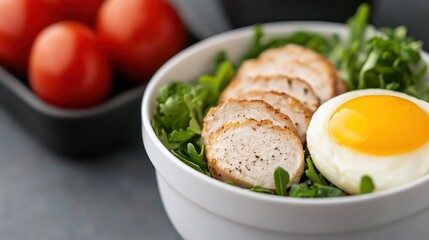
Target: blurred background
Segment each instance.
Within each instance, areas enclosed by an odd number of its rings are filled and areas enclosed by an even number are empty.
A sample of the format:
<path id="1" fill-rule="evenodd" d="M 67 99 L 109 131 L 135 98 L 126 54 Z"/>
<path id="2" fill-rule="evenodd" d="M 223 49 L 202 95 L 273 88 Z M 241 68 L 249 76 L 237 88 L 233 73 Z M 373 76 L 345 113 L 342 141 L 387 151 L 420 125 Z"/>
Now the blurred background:
<path id="1" fill-rule="evenodd" d="M 171 0 L 177 5 L 181 12 L 182 16 L 189 28 L 197 37 L 202 38 L 234 28 L 250 25 L 256 23 L 291 20 L 315 20 L 341 22 L 345 22 L 349 16 L 353 15 L 358 5 L 367 1 L 371 6 L 371 23 L 377 27 L 388 26 L 393 27 L 401 25 L 405 25 L 408 29 L 410 35 L 425 42 L 429 42 L 429 32 L 425 30 L 426 25 L 429 20 L 429 1 L 423 0 L 410 0 L 405 2 L 400 0 L 350 0 L 346 1 L 338 0 L 330 0 L 320 1 L 316 0 L 294 1 L 270 0 L 261 1 L 255 0 L 207 0 L 203 1 L 195 0 Z M 424 48 L 428 49 L 429 45 Z"/>
<path id="2" fill-rule="evenodd" d="M 181 239 L 167 218 L 158 194 L 153 167 L 150 163 L 140 141 L 136 141 L 124 148 L 105 156 L 89 160 L 66 157 L 52 152 L 40 144 L 0 107 L 0 239 L 13 240 L 42 239 L 47 240 L 90 239 L 116 240 L 151 239 Z M 289 20 L 319 20 L 343 22 L 355 12 L 357 6 L 364 1 L 354 0 L 302 0 L 298 1 L 286 0 L 171 0 L 179 11 L 188 29 L 197 41 L 227 30 L 256 23 Z M 371 5 L 371 22 L 377 26 L 392 26 L 405 25 L 412 36 L 425 42 L 425 49 L 429 50 L 429 32 L 426 27 L 429 20 L 429 0 L 373 0 L 368 1 Z"/>

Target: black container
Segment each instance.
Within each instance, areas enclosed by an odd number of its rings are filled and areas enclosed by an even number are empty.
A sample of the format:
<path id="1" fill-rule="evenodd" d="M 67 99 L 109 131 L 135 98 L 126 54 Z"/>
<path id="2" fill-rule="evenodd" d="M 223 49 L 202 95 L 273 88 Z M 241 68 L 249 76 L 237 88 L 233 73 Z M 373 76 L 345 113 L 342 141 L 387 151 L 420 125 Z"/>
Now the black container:
<path id="1" fill-rule="evenodd" d="M 33 135 L 36 139 L 48 148 L 60 154 L 72 157 L 92 157 L 107 154 L 134 141 L 140 140 L 141 132 L 140 113 L 141 97 L 143 94 L 145 86 L 134 87 L 119 91 L 102 104 L 93 108 L 82 110 L 67 110 L 55 107 L 48 104 L 39 99 L 25 84 L 4 69 L 0 67 L 0 105 L 9 111 L 12 117 Z M 25 145 L 21 147 L 25 150 Z"/>
<path id="2" fill-rule="evenodd" d="M 239 27 L 251 25 L 257 23 L 262 23 L 278 21 L 297 20 L 331 21 L 336 22 L 344 22 L 351 16 L 353 16 L 360 3 L 369 2 L 371 1 L 357 0 L 263 0 L 221 0 L 223 8 L 233 27 Z"/>

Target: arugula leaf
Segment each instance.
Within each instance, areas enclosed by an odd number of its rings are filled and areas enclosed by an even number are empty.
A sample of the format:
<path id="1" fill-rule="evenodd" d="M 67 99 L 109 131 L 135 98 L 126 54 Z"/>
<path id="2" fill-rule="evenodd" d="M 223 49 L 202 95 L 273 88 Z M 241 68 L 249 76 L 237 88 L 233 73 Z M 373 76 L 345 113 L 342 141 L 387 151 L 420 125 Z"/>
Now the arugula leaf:
<path id="1" fill-rule="evenodd" d="M 195 144 L 189 143 L 187 145 L 187 151 L 189 155 L 191 160 L 198 165 L 203 169 L 207 169 L 207 164 L 205 160 L 204 159 L 204 145 L 200 146 L 200 152 L 197 151 L 194 145 Z"/>
<path id="2" fill-rule="evenodd" d="M 289 195 L 292 197 L 314 198 L 323 197 L 331 197 L 342 196 L 346 194 L 340 189 L 327 181 L 319 172 L 315 166 L 309 153 L 307 148 L 305 148 L 306 163 L 304 172 L 306 177 L 301 177 L 301 182 L 297 184 L 292 185 L 289 191 Z"/>
<path id="3" fill-rule="evenodd" d="M 422 59 L 420 55 L 422 46 L 422 42 L 416 41 L 411 37 L 407 36 L 407 30 L 403 25 L 393 29 L 386 28 L 379 30 L 383 33 L 365 40 L 366 29 L 368 24 L 369 8 L 368 4 L 363 4 L 358 9 L 356 15 L 349 19 L 348 23 L 349 27 L 349 34 L 347 43 L 339 52 L 334 60 L 340 71 L 340 75 L 347 85 L 349 90 L 372 88 L 380 88 L 404 92 L 427 101 L 429 100 L 429 84 L 426 84 L 423 78 L 427 70 L 427 65 Z"/>
<path id="4" fill-rule="evenodd" d="M 281 167 L 280 166 L 276 168 L 274 172 L 274 181 L 277 195 L 284 196 L 288 195 L 287 194 L 287 185 L 289 182 L 289 176 L 288 172 Z"/>
<path id="5" fill-rule="evenodd" d="M 358 88 L 359 89 L 365 88 L 367 82 L 369 78 L 368 79 L 367 73 L 375 68 L 377 62 L 381 55 L 380 51 L 373 50 L 368 56 L 366 61 L 363 65 L 362 68 L 359 73 Z M 379 87 L 384 88 L 385 86 L 385 82 L 383 81 L 378 83 Z M 375 75 L 375 81 L 381 80 L 384 78 L 379 78 Z M 378 84 L 374 84 L 375 86 Z"/>
<path id="6" fill-rule="evenodd" d="M 265 188 L 263 188 L 259 186 L 253 186 L 253 187 L 249 189 L 252 191 L 261 193 L 270 194 L 275 194 L 275 192 L 273 190 Z"/>
<path id="7" fill-rule="evenodd" d="M 169 139 L 170 141 L 175 142 L 181 143 L 185 142 L 189 140 L 193 137 L 195 136 L 196 132 L 194 131 L 189 127 L 185 130 L 181 129 L 177 130 L 173 130 L 173 132 L 171 132 Z"/>
<path id="8" fill-rule="evenodd" d="M 175 143 L 170 141 L 167 133 L 165 129 L 162 127 L 161 122 L 158 115 L 156 114 L 152 117 L 151 123 L 156 135 L 157 135 L 163 145 L 168 149 L 175 149 L 180 146 L 180 143 Z"/>
<path id="9" fill-rule="evenodd" d="M 297 184 L 292 185 L 289 194 L 291 197 L 310 198 L 317 198 L 334 197 L 346 195 L 343 191 L 338 188 L 334 186 L 321 185 L 310 181 L 305 181 L 305 182 Z"/>
<path id="10" fill-rule="evenodd" d="M 311 156 L 308 156 L 306 160 L 306 167 L 305 174 L 307 177 L 307 178 L 320 185 L 328 185 L 323 177 L 316 169 L 312 160 Z"/>
<path id="11" fill-rule="evenodd" d="M 271 48 L 276 48 L 281 47 L 287 44 L 295 44 L 307 47 L 319 53 L 326 55 L 330 55 L 333 50 L 338 46 L 340 41 L 339 37 L 335 34 L 329 35 L 325 35 L 316 33 L 304 32 L 297 32 L 292 34 L 288 36 L 280 37 L 273 39 L 265 43 L 264 44 L 262 40 L 264 34 L 261 26 L 257 24 L 253 28 L 253 35 L 251 43 L 248 51 L 241 57 L 240 63 L 248 59 L 255 58 L 264 51 Z"/>
<path id="12" fill-rule="evenodd" d="M 188 125 L 191 130 L 198 134 L 201 134 L 202 123 L 204 115 L 204 109 L 206 104 L 205 100 L 208 94 L 208 90 L 202 86 L 196 85 L 191 87 L 190 87 L 188 91 L 183 94 L 183 99 L 188 111 L 190 119 Z"/>
<path id="13" fill-rule="evenodd" d="M 364 39 L 367 26 L 367 21 L 368 23 L 370 9 L 368 4 L 364 3 L 359 6 L 355 15 L 347 21 L 349 28 L 349 34 L 347 44 L 349 47 L 357 42 L 362 42 Z"/>
<path id="14" fill-rule="evenodd" d="M 234 186 L 236 185 L 233 183 L 234 182 L 229 181 L 225 181 L 224 183 Z"/>
<path id="15" fill-rule="evenodd" d="M 206 172 L 199 166 L 190 160 L 188 156 L 184 155 L 181 151 L 177 150 L 171 150 L 170 152 L 176 157 L 183 162 L 192 168 L 202 173 L 206 174 Z"/>
<path id="16" fill-rule="evenodd" d="M 203 75 L 198 78 L 198 83 L 205 87 L 208 91 L 208 95 L 205 99 L 206 105 L 211 106 L 216 105 L 221 91 L 225 88 L 233 77 L 235 73 L 233 64 L 229 61 L 224 61 L 217 64 L 217 69 L 215 75 Z"/>
<path id="17" fill-rule="evenodd" d="M 360 183 L 360 189 L 359 194 L 365 194 L 373 192 L 375 188 L 375 186 L 371 177 L 367 175 L 366 175 L 362 177 Z"/>
<path id="18" fill-rule="evenodd" d="M 353 90 L 357 88 L 357 79 L 359 71 L 362 65 L 362 63 L 358 61 L 361 57 L 361 49 L 362 51 L 369 15 L 369 6 L 366 4 L 362 4 L 358 9 L 355 15 L 348 20 L 347 22 L 349 29 L 348 38 L 345 45 L 340 47 L 339 48 L 336 59 L 334 59 L 334 62 L 339 68 L 341 78 L 345 81 L 349 90 Z"/>
<path id="19" fill-rule="evenodd" d="M 225 62 L 229 61 L 227 55 L 225 51 L 221 51 L 215 56 L 214 63 L 214 68 L 216 72 L 219 68 L 219 66 Z"/>
<path id="20" fill-rule="evenodd" d="M 211 175 L 208 169 L 204 154 L 204 148 L 201 148 L 200 152 L 198 153 L 197 149 L 195 147 L 192 143 L 188 143 L 186 147 L 182 146 L 176 149 L 171 150 L 169 151 L 179 159 L 196 170 L 206 175 L 211 176 Z"/>
<path id="21" fill-rule="evenodd" d="M 292 185 L 290 190 L 289 192 L 289 196 L 293 197 L 304 198 L 313 198 L 317 197 L 317 188 L 311 187 L 309 182 L 308 181 L 301 183 Z"/>
<path id="22" fill-rule="evenodd" d="M 186 107 L 186 105 L 183 99 L 183 96 L 179 95 L 172 95 L 167 99 L 165 103 L 159 104 L 159 112 L 162 113 L 159 118 L 163 127 L 170 131 L 176 129 L 186 129 L 189 121 L 189 111 Z"/>
<path id="23" fill-rule="evenodd" d="M 317 52 L 325 55 L 329 55 L 330 53 L 339 42 L 339 38 L 337 34 L 328 35 L 324 35 L 316 33 L 304 32 L 297 32 L 288 36 L 274 39 L 266 43 L 262 46 L 263 51 L 270 48 L 275 48 L 283 46 L 287 44 L 295 44 L 303 46 L 311 49 Z"/>
<path id="24" fill-rule="evenodd" d="M 315 183 L 314 186 L 315 187 L 317 188 L 317 197 L 333 197 L 342 196 L 346 194 L 343 191 L 336 187 L 332 186 L 328 186 L 322 185 Z"/>
<path id="25" fill-rule="evenodd" d="M 429 82 L 425 81 L 422 81 L 418 83 L 405 89 L 405 93 L 419 98 L 425 101 L 429 102 Z"/>
<path id="26" fill-rule="evenodd" d="M 248 59 L 254 58 L 258 56 L 264 49 L 263 45 L 262 44 L 263 32 L 262 28 L 260 24 L 255 24 L 253 27 L 253 35 L 249 49 L 242 57 L 240 61 L 240 63 Z"/>

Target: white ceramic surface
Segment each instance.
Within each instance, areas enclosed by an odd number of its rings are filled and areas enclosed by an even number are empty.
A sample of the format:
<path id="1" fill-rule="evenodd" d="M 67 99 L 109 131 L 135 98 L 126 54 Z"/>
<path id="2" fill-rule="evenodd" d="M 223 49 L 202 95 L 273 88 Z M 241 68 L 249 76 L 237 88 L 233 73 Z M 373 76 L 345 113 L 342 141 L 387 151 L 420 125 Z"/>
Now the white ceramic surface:
<path id="1" fill-rule="evenodd" d="M 158 71 L 148 85 L 142 102 L 143 142 L 148 155 L 156 169 L 161 196 L 169 217 L 180 234 L 186 239 L 298 239 L 302 240 L 323 239 L 341 240 L 356 239 L 408 239 L 423 240 L 429 237 L 429 200 L 429 175 L 409 184 L 387 191 L 360 196 L 354 196 L 324 199 L 299 199 L 267 195 L 253 192 L 226 184 L 206 176 L 192 169 L 177 159 L 165 149 L 156 136 L 150 124 L 150 120 L 155 108 L 155 97 L 159 87 L 175 80 L 192 81 L 196 76 L 209 70 L 213 59 L 217 52 L 224 50 L 234 59 L 238 58 L 248 46 L 252 33 L 251 28 L 244 28 L 219 35 L 203 41 L 185 50 L 173 58 Z M 325 33 L 337 33 L 341 36 L 345 36 L 346 28 L 343 24 L 312 22 L 290 22 L 286 23 L 274 23 L 264 25 L 265 36 L 269 38 L 298 31 L 309 31 Z M 425 53 L 426 62 L 429 59 Z"/>

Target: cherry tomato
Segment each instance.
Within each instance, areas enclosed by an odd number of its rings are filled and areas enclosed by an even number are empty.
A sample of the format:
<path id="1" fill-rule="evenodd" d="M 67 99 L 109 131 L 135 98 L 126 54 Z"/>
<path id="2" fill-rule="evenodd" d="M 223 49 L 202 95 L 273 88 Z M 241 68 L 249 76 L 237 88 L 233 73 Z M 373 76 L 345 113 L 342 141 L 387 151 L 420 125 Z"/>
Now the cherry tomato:
<path id="1" fill-rule="evenodd" d="M 30 85 L 36 94 L 46 101 L 57 106 L 67 108 L 82 108 L 92 106 L 102 101 L 108 93 L 111 87 L 111 78 L 110 65 L 106 54 L 100 49 L 98 39 L 96 35 L 90 28 L 83 24 L 71 21 L 67 21 L 54 24 L 43 30 L 36 39 L 30 57 L 29 75 Z"/>
<path id="2" fill-rule="evenodd" d="M 59 15 L 61 20 L 74 20 L 78 21 L 83 22 L 89 25 L 94 25 L 97 13 L 101 5 L 104 0 L 46 0 L 51 2 L 54 6 L 57 15 Z"/>
<path id="3" fill-rule="evenodd" d="M 185 47 L 187 39 L 187 33 L 184 25 L 172 5 L 168 2 L 164 0 L 106 0 L 101 7 L 97 19 L 96 28 L 99 35 L 103 41 L 119 73 L 124 77 L 134 83 L 140 83 L 147 80 L 160 66 L 180 50 Z"/>
<path id="4" fill-rule="evenodd" d="M 55 21 L 57 16 L 52 11 L 52 6 L 48 1 L 42 0 L 0 0 L 0 64 L 4 66 L 9 70 L 18 75 L 25 75 L 28 62 L 28 56 L 33 42 L 38 33 L 44 28 Z"/>

